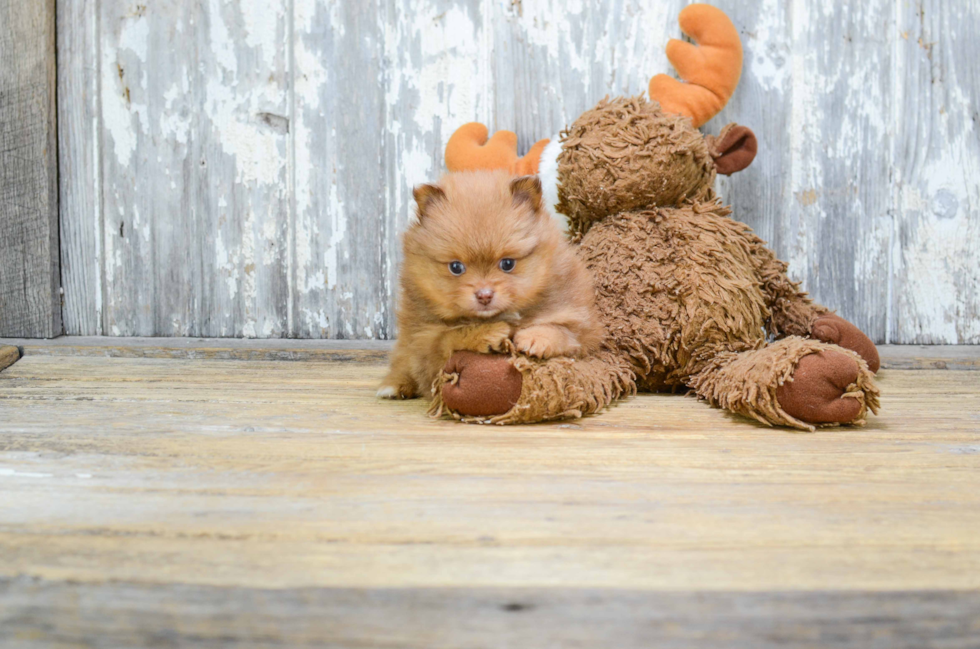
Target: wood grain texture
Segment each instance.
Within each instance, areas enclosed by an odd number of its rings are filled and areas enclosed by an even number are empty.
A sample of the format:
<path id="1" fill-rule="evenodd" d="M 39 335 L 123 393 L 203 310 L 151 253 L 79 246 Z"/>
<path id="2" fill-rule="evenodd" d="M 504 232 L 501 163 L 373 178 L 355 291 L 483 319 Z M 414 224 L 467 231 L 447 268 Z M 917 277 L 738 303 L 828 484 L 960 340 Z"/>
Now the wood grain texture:
<path id="1" fill-rule="evenodd" d="M 55 34 L 55 0 L 41 0 L 26 3 L 15 0 L 1 0 L 0 5 L 0 159 L 0 335 L 48 338 L 62 334 L 58 230 L 58 193 Z"/>
<path id="2" fill-rule="evenodd" d="M 110 358 L 161 358 L 198 360 L 297 361 L 313 361 L 320 360 L 377 363 L 387 363 L 393 341 L 365 340 L 276 340 L 104 337 L 65 337 L 39 344 L 29 339 L 0 339 L 0 347 L 18 349 L 29 356 L 80 356 Z"/>
<path id="3" fill-rule="evenodd" d="M 286 2 L 133 3 L 125 0 L 99 2 L 101 103 L 105 277 L 104 332 L 112 335 L 133 334 L 184 336 L 281 336 L 287 333 L 288 146 L 289 82 L 288 16 Z"/>
<path id="4" fill-rule="evenodd" d="M 421 649 L 462 649 L 490 647 L 615 647 L 625 649 L 719 647 L 730 649 L 782 649 L 819 646 L 835 649 L 974 649 L 980 636 L 980 593 L 956 591 L 874 593 L 845 591 L 757 593 L 693 593 L 634 591 L 617 589 L 453 588 L 397 589 L 256 589 L 126 583 L 103 584 L 0 579 L 0 641 L 12 649 L 79 645 L 92 648 L 161 645 L 184 647 L 417 647 Z"/>
<path id="5" fill-rule="evenodd" d="M 651 3 L 633 0 L 604 0 L 600 2 L 566 3 L 555 0 L 512 2 L 492 2 L 494 23 L 494 47 L 492 57 L 494 74 L 495 114 L 491 123 L 497 129 L 508 129 L 518 132 L 520 148 L 526 149 L 539 139 L 556 135 L 604 96 L 645 92 L 650 77 L 670 68 L 663 48 L 671 37 L 679 37 L 677 14 L 687 3 L 681 0 Z"/>
<path id="6" fill-rule="evenodd" d="M 734 217 L 750 224 L 790 266 L 790 272 L 817 301 L 839 311 L 877 342 L 887 342 L 886 325 L 891 274 L 889 265 L 891 181 L 887 151 L 894 127 L 882 109 L 893 95 L 891 75 L 882 72 L 893 67 L 891 44 L 897 40 L 892 12 L 894 2 L 879 0 L 839 8 L 830 13 L 820 4 L 771 0 L 759 3 L 735 3 L 733 19 L 746 45 L 743 80 L 730 105 L 705 128 L 711 132 L 731 120 L 750 126 L 760 137 L 760 151 L 753 168 L 719 183 L 723 196 L 733 204 Z"/>
<path id="7" fill-rule="evenodd" d="M 70 335 L 103 335 L 104 268 L 107 260 L 102 252 L 105 235 L 102 208 L 102 136 L 99 101 L 100 33 L 96 0 L 60 0 L 57 4 L 57 38 L 59 189 L 61 263 L 64 297 L 62 310 L 65 332 Z"/>
<path id="8" fill-rule="evenodd" d="M 58 6 L 63 20 L 81 33 L 63 36 L 61 90 L 73 102 L 61 111 L 73 128 L 62 140 L 65 249 L 66 319 L 70 334 L 392 338 L 400 234 L 412 213 L 411 186 L 439 177 L 446 138 L 461 123 L 474 120 L 517 132 L 521 148 L 556 133 L 605 94 L 639 94 L 653 74 L 671 69 L 662 49 L 669 38 L 680 36 L 675 17 L 687 0 L 562 3 L 551 0 L 404 0 L 277 2 L 259 9 L 241 1 L 183 9 L 176 3 L 141 5 L 105 0 L 97 17 L 94 0 L 70 0 Z M 975 122 L 980 73 L 971 38 L 980 26 L 980 3 L 928 0 L 904 4 L 881 0 L 835 9 L 802 0 L 732 0 L 716 3 L 732 16 L 747 52 L 741 85 L 728 107 L 704 128 L 713 134 L 731 120 L 754 128 L 761 151 L 753 167 L 718 185 L 738 217 L 765 237 L 815 297 L 866 331 L 876 342 L 970 344 L 980 343 L 980 189 L 980 133 Z M 82 91 L 101 84 L 100 105 Z M 103 166 L 79 164 L 97 155 Z M 118 78 L 128 63 L 134 78 Z"/>
<path id="9" fill-rule="evenodd" d="M 307 338 L 365 338 L 386 337 L 391 299 L 389 283 L 388 230 L 393 227 L 385 202 L 384 139 L 387 131 L 384 74 L 385 6 L 377 0 L 354 2 L 319 0 L 295 3 L 293 19 L 294 101 L 293 159 L 294 169 L 293 257 L 291 263 L 291 298 L 289 335 Z"/>
<path id="10" fill-rule="evenodd" d="M 679 395 L 644 395 L 585 421 L 527 427 L 469 426 L 426 418 L 421 401 L 378 402 L 372 390 L 384 371 L 383 363 L 303 363 L 26 356 L 2 373 L 0 440 L 3 575 L 86 582 L 111 580 L 249 587 L 556 587 L 694 591 L 980 589 L 980 460 L 976 405 L 980 373 L 894 370 L 882 375 L 883 411 L 866 428 L 800 433 L 763 428 Z"/>
<path id="11" fill-rule="evenodd" d="M 924 1 L 897 5 L 900 38 L 893 82 L 896 87 L 892 105 L 892 122 L 898 133 L 892 151 L 895 214 L 892 238 L 893 307 L 889 333 L 891 340 L 916 343 L 973 342 L 980 336 L 980 172 L 980 61 L 976 55 L 974 35 L 980 27 L 980 4 L 973 2 Z"/>
<path id="12" fill-rule="evenodd" d="M 372 391 L 385 370 L 383 362 L 303 362 L 26 356 L 0 375 L 0 644 L 24 648 L 41 644 L 140 645 L 157 632 L 171 645 L 328 646 L 483 646 L 499 632 L 517 646 L 649 646 L 651 632 L 682 647 L 731 640 L 731 646 L 973 647 L 978 639 L 980 491 L 980 372 L 883 371 L 883 412 L 862 429 L 828 429 L 812 434 L 764 428 L 679 395 L 643 395 L 584 421 L 518 427 L 471 426 L 425 418 L 422 402 L 378 402 Z"/>
<path id="13" fill-rule="evenodd" d="M 250 360 L 281 360 L 312 361 L 317 360 L 386 362 L 394 341 L 374 340 L 284 340 L 220 339 L 112 337 L 92 337 L 66 336 L 54 340 L 0 339 L 0 346 L 10 346 L 20 349 L 25 355 L 148 358 Z M 980 346 L 934 346 L 882 345 L 878 347 L 882 369 L 980 371 Z"/>

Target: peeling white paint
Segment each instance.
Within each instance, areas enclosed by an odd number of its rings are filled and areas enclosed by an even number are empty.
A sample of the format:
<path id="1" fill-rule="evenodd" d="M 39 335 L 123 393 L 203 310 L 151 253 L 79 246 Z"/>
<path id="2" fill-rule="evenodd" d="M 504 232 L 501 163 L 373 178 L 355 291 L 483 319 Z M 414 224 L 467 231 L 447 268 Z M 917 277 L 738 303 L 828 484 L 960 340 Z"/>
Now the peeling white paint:
<path id="1" fill-rule="evenodd" d="M 242 298 L 245 314 L 245 332 L 251 331 L 251 335 L 246 333 L 246 337 L 254 337 L 257 320 L 256 306 L 257 298 L 256 268 L 255 259 L 255 214 L 251 207 L 244 212 L 242 227 L 245 234 L 241 240 L 241 252 L 243 268 Z"/>
<path id="2" fill-rule="evenodd" d="M 84 260 L 98 259 L 105 276 L 90 284 L 101 321 L 115 335 L 195 331 L 195 307 L 212 298 L 216 331 L 226 335 L 388 335 L 392 330 L 385 292 L 394 281 L 398 254 L 387 237 L 404 226 L 412 212 L 411 187 L 441 174 L 444 143 L 456 126 L 474 120 L 517 131 L 523 146 L 565 126 L 606 93 L 642 93 L 651 74 L 672 71 L 662 50 L 668 38 L 679 37 L 675 3 L 533 0 L 521 2 L 398 0 L 378 6 L 320 0 L 244 4 L 216 0 L 172 12 L 164 6 L 137 16 L 122 0 L 110 0 L 100 7 L 99 72 L 101 120 L 93 125 L 95 168 L 103 170 L 104 229 Z M 954 57 L 951 42 L 964 43 L 961 3 L 927 1 L 914 6 L 882 0 L 851 6 L 763 0 L 727 6 L 745 38 L 747 94 L 724 115 L 756 129 L 765 145 L 753 170 L 718 184 L 736 197 L 735 219 L 765 212 L 795 277 L 854 299 L 855 308 L 885 303 L 893 342 L 979 342 L 980 224 L 980 151 L 976 146 L 971 65 Z M 859 222 L 853 260 L 841 260 L 833 245 L 834 228 Z M 168 267 L 181 245 L 205 255 L 201 269 Z M 386 210 L 364 209 L 380 200 L 349 177 L 376 173 Z M 285 281 L 290 285 L 288 313 L 276 301 Z M 161 33 L 199 46 L 169 48 Z M 193 305 L 180 313 L 152 313 L 174 303 Z M 164 286 L 175 277 L 182 284 L 177 301 Z M 765 167 L 765 154 L 787 161 L 784 168 Z M 351 116 L 374 101 L 384 112 Z M 385 146 L 357 146 L 380 132 Z M 384 245 L 364 251 L 373 231 Z M 202 284 L 214 293 L 209 299 L 193 293 Z M 384 265 L 387 277 L 367 276 Z"/>
<path id="3" fill-rule="evenodd" d="M 314 311 L 305 308 L 300 310 L 308 330 L 309 329 L 324 332 L 328 331 L 329 325 L 329 320 L 323 310 L 321 309 Z"/>
<path id="4" fill-rule="evenodd" d="M 789 58 L 790 54 L 788 45 L 785 41 L 785 28 L 783 24 L 783 11 L 786 4 L 781 0 L 765 0 L 759 4 L 759 20 L 753 27 L 751 36 L 743 40 L 745 72 L 751 74 L 753 79 L 757 81 L 762 89 L 769 91 L 780 91 L 784 88 L 791 69 Z"/>
<path id="5" fill-rule="evenodd" d="M 102 124 L 113 142 L 115 155 L 120 165 L 129 165 L 136 148 L 137 138 L 133 122 L 133 115 L 123 89 L 122 81 L 116 73 L 118 63 L 117 50 L 108 44 L 103 47 L 102 58 L 103 79 L 101 92 L 102 112 Z"/>
<path id="6" fill-rule="evenodd" d="M 219 235 L 215 241 L 216 267 L 224 277 L 229 300 L 234 301 L 238 292 L 239 280 L 239 268 L 241 264 L 240 255 L 232 256 L 226 246 L 222 237 Z"/>
<path id="7" fill-rule="evenodd" d="M 236 4 L 242 13 L 244 32 L 244 41 L 249 47 L 258 48 L 261 53 L 260 58 L 265 61 L 273 61 L 282 46 L 275 26 L 282 24 L 285 14 L 285 4 L 266 1 L 259 2 L 248 2 Z M 301 5 L 310 3 L 300 1 Z"/>
<path id="8" fill-rule="evenodd" d="M 192 121 L 192 112 L 188 109 L 182 110 L 175 106 L 176 99 L 186 96 L 175 81 L 163 95 L 165 110 L 161 112 L 157 133 L 185 146 L 189 140 Z"/>
<path id="9" fill-rule="evenodd" d="M 252 116 L 262 108 L 261 90 L 257 93 L 237 94 L 234 89 L 214 77 L 207 81 L 205 106 L 211 123 L 217 135 L 217 140 L 225 152 L 235 157 L 236 181 L 250 185 L 279 184 L 286 163 L 285 158 L 280 152 L 281 135 L 257 129 Z"/>
<path id="10" fill-rule="evenodd" d="M 128 18 L 123 21 L 118 42 L 118 48 L 129 50 L 142 62 L 147 61 L 147 54 L 149 30 L 149 23 L 143 15 L 138 17 Z"/>
<path id="11" fill-rule="evenodd" d="M 235 52 L 234 42 L 222 16 L 222 3 L 218 0 L 209 0 L 208 21 L 210 40 L 210 49 L 214 56 L 217 63 L 232 75 L 237 75 L 238 67 L 238 59 Z"/>
<path id="12" fill-rule="evenodd" d="M 296 69 L 296 101 L 298 110 L 308 114 L 316 114 L 320 109 L 320 91 L 329 80 L 328 71 L 316 55 L 307 48 L 302 38 L 297 38 L 294 47 L 294 53 Z M 295 139 L 295 163 L 296 185 L 295 192 L 296 209 L 299 215 L 306 215 L 310 208 L 313 177 L 318 171 L 312 164 L 310 139 L 313 135 L 301 121 L 294 125 Z"/>
<path id="13" fill-rule="evenodd" d="M 486 92 L 492 85 L 492 67 L 484 52 L 488 35 L 480 26 L 483 16 L 469 14 L 464 7 L 453 5 L 441 13 L 434 2 L 406 2 L 403 21 L 386 26 L 389 30 L 385 46 L 386 56 L 397 63 L 387 76 L 386 98 L 388 105 L 398 108 L 390 123 L 397 149 L 401 187 L 393 209 L 407 217 L 411 200 L 411 189 L 414 185 L 434 179 L 442 172 L 441 161 L 433 158 L 432 151 L 441 151 L 442 147 L 432 146 L 430 136 L 443 143 L 457 126 L 470 121 L 490 122 L 491 99 Z"/>
<path id="14" fill-rule="evenodd" d="M 588 86 L 593 60 L 602 59 L 607 43 L 595 40 L 590 43 L 574 43 L 572 30 L 562 28 L 569 23 L 583 23 L 582 16 L 585 7 L 580 0 L 569 2 L 562 2 L 554 0 L 534 0 L 522 5 L 525 20 L 521 22 L 525 27 L 522 31 L 529 45 L 540 49 L 545 56 L 561 60 L 562 65 L 582 76 L 584 84 Z"/>
<path id="15" fill-rule="evenodd" d="M 980 188 L 975 179 L 980 177 L 980 153 L 971 134 L 972 122 L 969 118 L 962 120 L 967 126 L 960 136 L 949 141 L 923 166 L 912 180 L 898 192 L 900 210 L 912 218 L 907 236 L 909 243 L 901 248 L 902 292 L 899 297 L 902 316 L 913 318 L 912 331 L 918 332 L 918 343 L 980 341 L 980 318 L 970 316 L 964 307 L 977 300 L 977 288 L 980 284 L 980 263 L 976 263 L 980 238 Z M 951 128 L 948 113 L 940 119 L 940 128 L 944 131 Z"/>
<path id="16" fill-rule="evenodd" d="M 338 198 L 337 184 L 335 180 L 331 185 L 328 206 L 331 223 L 331 235 L 324 256 L 324 262 L 326 273 L 326 283 L 328 290 L 336 288 L 338 281 L 338 272 L 337 259 L 338 251 L 345 238 L 347 227 L 347 215 L 345 203 Z"/>

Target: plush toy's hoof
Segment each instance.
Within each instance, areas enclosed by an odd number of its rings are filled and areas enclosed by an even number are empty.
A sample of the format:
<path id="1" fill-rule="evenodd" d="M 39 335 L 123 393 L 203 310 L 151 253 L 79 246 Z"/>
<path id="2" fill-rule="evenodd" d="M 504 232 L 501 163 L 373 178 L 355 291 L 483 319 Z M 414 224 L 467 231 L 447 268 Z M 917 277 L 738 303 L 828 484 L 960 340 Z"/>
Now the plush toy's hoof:
<path id="1" fill-rule="evenodd" d="M 861 415 L 864 404 L 862 400 L 854 396 L 859 393 L 850 393 L 849 388 L 857 383 L 860 372 L 859 364 L 854 358 L 839 352 L 825 350 L 801 357 L 790 380 L 777 388 L 776 397 L 783 410 L 790 415 L 806 423 L 817 424 L 851 423 Z"/>
<path id="2" fill-rule="evenodd" d="M 814 322 L 811 328 L 811 336 L 819 341 L 835 344 L 855 352 L 864 359 L 872 373 L 877 373 L 880 367 L 880 358 L 875 344 L 856 326 L 834 314 L 825 314 L 818 317 Z"/>
<path id="3" fill-rule="evenodd" d="M 463 416 L 487 417 L 505 414 L 517 403 L 521 396 L 523 380 L 520 372 L 514 367 L 509 356 L 496 354 L 484 354 L 468 351 L 459 351 L 452 355 L 443 370 L 445 374 L 456 376 L 455 380 L 442 385 L 442 402 L 451 410 Z"/>

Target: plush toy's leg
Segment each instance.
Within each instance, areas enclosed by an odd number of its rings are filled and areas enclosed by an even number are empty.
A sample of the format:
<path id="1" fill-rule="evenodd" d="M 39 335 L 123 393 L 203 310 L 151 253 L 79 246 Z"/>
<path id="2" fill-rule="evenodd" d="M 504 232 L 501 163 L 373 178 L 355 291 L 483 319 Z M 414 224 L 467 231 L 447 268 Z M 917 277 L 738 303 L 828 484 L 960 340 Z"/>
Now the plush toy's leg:
<path id="1" fill-rule="evenodd" d="M 787 275 L 787 264 L 777 259 L 760 241 L 755 256 L 759 263 L 759 269 L 771 314 L 769 328 L 775 337 L 780 338 L 790 335 L 809 337 L 825 342 L 835 344 L 858 353 L 867 363 L 872 373 L 877 373 L 880 366 L 879 354 L 873 342 L 854 325 L 833 313 L 824 306 L 814 303 L 807 293 L 800 289 L 799 283 L 791 281 Z"/>
<path id="2" fill-rule="evenodd" d="M 854 351 L 865 360 L 871 372 L 876 374 L 880 367 L 880 356 L 874 343 L 856 326 L 833 313 L 826 313 L 816 317 L 811 326 L 810 336 L 815 339 Z"/>
<path id="3" fill-rule="evenodd" d="M 774 253 L 768 249 L 762 241 L 755 241 L 753 257 L 756 263 L 771 314 L 767 327 L 777 339 L 792 335 L 805 337 L 810 335 L 812 322 L 818 317 L 830 310 L 816 303 L 800 288 L 800 284 L 789 279 L 787 273 L 788 265 L 775 257 Z"/>
<path id="4" fill-rule="evenodd" d="M 791 336 L 767 345 L 744 351 L 721 351 L 707 360 L 689 380 L 689 384 L 699 395 L 713 404 L 770 425 L 783 425 L 812 431 L 815 425 L 849 424 L 863 425 L 868 410 L 877 413 L 879 393 L 867 364 L 857 353 L 838 346 L 799 337 Z"/>
<path id="5" fill-rule="evenodd" d="M 622 396 L 635 393 L 634 375 L 629 368 L 610 352 L 603 352 L 581 359 L 561 357 L 540 360 L 518 355 L 478 354 L 471 352 L 457 352 L 451 357 L 438 380 L 430 413 L 435 416 L 447 414 L 466 422 L 483 423 L 514 424 L 580 417 L 597 412 Z"/>

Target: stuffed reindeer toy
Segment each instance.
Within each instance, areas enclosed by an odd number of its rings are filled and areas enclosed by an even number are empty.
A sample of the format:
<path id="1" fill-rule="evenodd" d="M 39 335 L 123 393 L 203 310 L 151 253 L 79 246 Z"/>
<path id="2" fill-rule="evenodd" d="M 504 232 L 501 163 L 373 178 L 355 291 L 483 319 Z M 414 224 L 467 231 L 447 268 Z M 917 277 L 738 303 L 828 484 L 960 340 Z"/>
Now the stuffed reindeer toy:
<path id="1" fill-rule="evenodd" d="M 684 82 L 659 74 L 649 82 L 649 97 L 605 98 L 555 138 L 536 143 L 524 157 L 517 157 L 515 133 L 502 131 L 490 138 L 484 125 L 473 123 L 459 127 L 447 144 L 445 159 L 449 170 L 506 169 L 515 175 L 537 175 L 540 198 L 553 214 L 566 220 L 568 233 L 593 276 L 598 310 L 606 332 L 600 351 L 583 358 L 537 359 L 519 354 L 481 354 L 460 350 L 449 359 L 434 389 L 433 412 L 470 422 L 527 423 L 588 415 L 637 390 L 652 392 L 690 390 L 709 403 L 766 424 L 812 430 L 818 425 L 863 424 L 868 411 L 877 412 L 879 394 L 873 378 L 880 361 L 874 344 L 856 327 L 810 299 L 787 275 L 787 268 L 746 225 L 734 220 L 713 189 L 716 173 L 730 175 L 747 167 L 756 156 L 756 138 L 750 129 L 729 123 L 717 136 L 705 136 L 697 129 L 720 111 L 736 89 L 742 68 L 742 49 L 736 28 L 722 11 L 706 5 L 690 5 L 679 14 L 680 26 L 696 43 L 671 40 L 666 53 Z"/>

